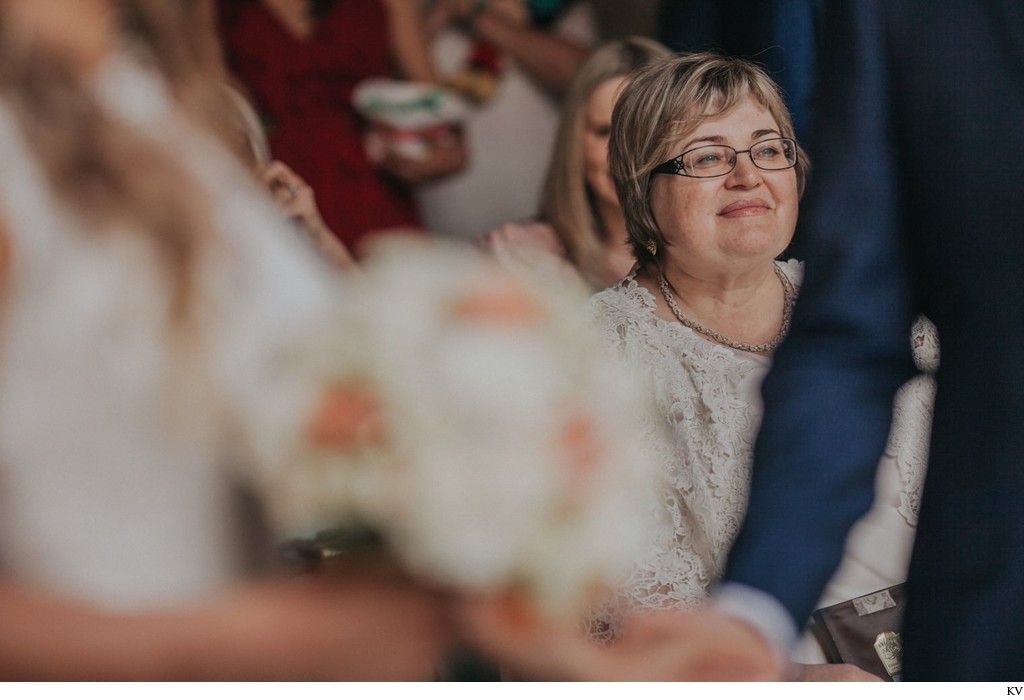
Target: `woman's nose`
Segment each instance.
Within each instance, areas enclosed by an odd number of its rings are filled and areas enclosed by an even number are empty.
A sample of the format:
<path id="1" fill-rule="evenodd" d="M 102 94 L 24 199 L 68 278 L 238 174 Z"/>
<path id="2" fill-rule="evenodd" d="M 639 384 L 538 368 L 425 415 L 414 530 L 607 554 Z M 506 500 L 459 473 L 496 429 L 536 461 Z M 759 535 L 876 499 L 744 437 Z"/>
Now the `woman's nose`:
<path id="1" fill-rule="evenodd" d="M 748 152 L 744 152 L 736 154 L 736 162 L 734 168 L 727 176 L 727 186 L 739 187 L 743 187 L 747 188 L 755 186 L 762 181 L 762 175 L 761 171 L 753 162 Z"/>

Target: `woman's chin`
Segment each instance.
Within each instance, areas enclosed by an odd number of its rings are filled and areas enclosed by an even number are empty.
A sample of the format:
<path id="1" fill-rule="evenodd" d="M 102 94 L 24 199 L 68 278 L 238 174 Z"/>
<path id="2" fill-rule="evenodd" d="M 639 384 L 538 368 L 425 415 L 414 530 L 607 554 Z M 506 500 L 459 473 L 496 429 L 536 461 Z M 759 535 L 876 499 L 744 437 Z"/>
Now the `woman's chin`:
<path id="1" fill-rule="evenodd" d="M 772 261 L 786 249 L 792 239 L 792 235 L 783 236 L 775 231 L 769 231 L 759 228 L 749 228 L 729 238 L 725 243 L 723 249 L 729 257 L 754 262 L 762 261 L 768 263 Z"/>

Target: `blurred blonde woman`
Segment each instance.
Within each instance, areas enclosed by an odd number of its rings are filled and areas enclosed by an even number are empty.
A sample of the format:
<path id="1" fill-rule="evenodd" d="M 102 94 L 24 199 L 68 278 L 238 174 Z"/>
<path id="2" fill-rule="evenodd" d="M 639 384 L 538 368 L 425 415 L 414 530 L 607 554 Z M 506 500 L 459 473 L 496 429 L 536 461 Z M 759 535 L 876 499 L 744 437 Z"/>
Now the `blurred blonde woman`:
<path id="1" fill-rule="evenodd" d="M 654 61 L 670 56 L 669 50 L 651 39 L 632 37 L 607 43 L 593 51 L 582 64 L 569 86 L 561 113 L 556 142 L 547 172 L 538 220 L 508 224 L 484 236 L 485 245 L 505 261 L 528 261 L 554 256 L 570 263 L 593 289 L 602 289 L 622 278 L 632 266 L 633 260 L 623 215 L 608 168 L 607 152 L 612 112 L 617 96 L 628 82 L 631 73 Z"/>
<path id="2" fill-rule="evenodd" d="M 344 442 L 344 422 L 330 418 L 344 403 L 301 360 L 309 330 L 322 321 L 337 297 L 322 265 L 281 226 L 273 205 L 224 149 L 176 104 L 158 75 L 118 52 L 121 34 L 113 0 L 0 0 L 0 235 L 5 253 L 0 288 L 0 514 L 0 679 L 92 679 L 428 678 L 445 631 L 434 596 L 399 584 L 349 576 L 345 581 L 251 581 L 262 547 L 251 545 L 260 531 L 243 494 L 243 462 L 272 459 L 298 434 L 329 444 Z"/>

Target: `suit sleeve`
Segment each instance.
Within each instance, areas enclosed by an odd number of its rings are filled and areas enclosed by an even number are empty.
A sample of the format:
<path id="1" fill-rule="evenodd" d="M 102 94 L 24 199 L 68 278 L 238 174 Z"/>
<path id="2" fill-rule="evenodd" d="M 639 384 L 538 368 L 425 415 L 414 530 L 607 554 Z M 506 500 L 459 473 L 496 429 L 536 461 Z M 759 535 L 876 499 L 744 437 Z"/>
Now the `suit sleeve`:
<path id="1" fill-rule="evenodd" d="M 827 4 L 819 65 L 816 165 L 797 231 L 807 252 L 805 279 L 789 338 L 780 346 L 763 387 L 764 419 L 756 445 L 750 500 L 746 519 L 728 560 L 725 580 L 767 592 L 783 604 L 799 626 L 804 624 L 840 559 L 848 530 L 871 505 L 876 467 L 888 436 L 894 391 L 914 372 L 908 341 L 912 306 L 900 232 L 901 208 L 899 143 L 893 138 L 896 117 L 887 77 L 887 46 L 883 20 L 884 0 L 851 0 Z"/>

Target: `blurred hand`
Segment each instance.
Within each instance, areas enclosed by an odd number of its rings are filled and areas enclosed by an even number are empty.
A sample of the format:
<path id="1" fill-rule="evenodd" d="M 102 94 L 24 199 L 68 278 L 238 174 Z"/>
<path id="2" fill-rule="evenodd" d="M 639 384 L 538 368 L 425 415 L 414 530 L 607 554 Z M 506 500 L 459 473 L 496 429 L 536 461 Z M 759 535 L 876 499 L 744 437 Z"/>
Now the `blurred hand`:
<path id="1" fill-rule="evenodd" d="M 257 175 L 270 192 L 286 215 L 298 220 L 304 228 L 311 232 L 326 228 L 321 217 L 312 188 L 288 166 L 280 161 L 275 160 L 259 168 Z"/>
<path id="2" fill-rule="evenodd" d="M 469 602 L 461 607 L 459 620 L 464 634 L 484 651 L 512 670 L 534 680 L 645 681 L 747 681 L 783 680 L 785 669 L 779 664 L 774 649 L 751 627 L 738 619 L 705 610 L 686 612 L 665 611 L 642 616 L 630 621 L 619 640 L 608 646 L 597 646 L 584 636 L 578 625 L 538 620 L 505 601 L 489 599 Z"/>
<path id="3" fill-rule="evenodd" d="M 565 249 L 558 236 L 550 225 L 537 221 L 524 221 L 506 224 L 479 237 L 477 242 L 480 247 L 491 253 L 502 266 L 509 269 L 525 268 L 530 269 L 544 268 L 562 276 L 568 284 L 586 285 L 576 268 L 568 259 Z"/>
<path id="4" fill-rule="evenodd" d="M 286 217 L 293 219 L 327 260 L 339 267 L 349 267 L 355 264 L 350 253 L 324 222 L 317 206 L 313 189 L 286 164 L 275 160 L 257 169 L 257 176 L 270 192 Z"/>
<path id="5" fill-rule="evenodd" d="M 412 158 L 389 151 L 380 165 L 381 170 L 400 180 L 414 184 L 433 180 L 456 173 L 465 168 L 467 159 L 465 146 L 461 142 L 432 147 L 425 158 Z"/>
<path id="6" fill-rule="evenodd" d="M 543 222 L 535 221 L 523 221 L 507 223 L 482 235 L 477 241 L 480 246 L 500 258 L 506 257 L 515 253 L 522 257 L 525 251 L 537 251 L 560 258 L 565 258 L 567 252 L 551 226 Z"/>
<path id="7" fill-rule="evenodd" d="M 398 179 L 411 184 L 418 184 L 441 178 L 463 169 L 468 161 L 467 150 L 460 132 L 452 131 L 451 137 L 432 145 L 424 156 L 418 157 L 405 156 L 392 149 L 384 149 L 381 161 L 377 164 L 383 171 Z"/>

